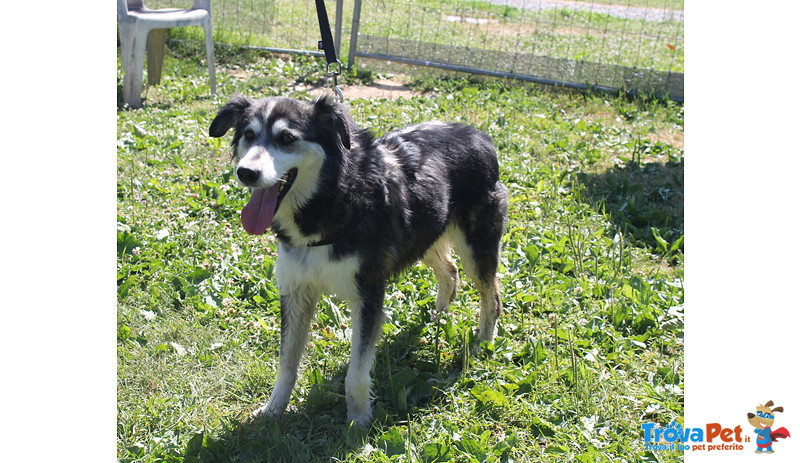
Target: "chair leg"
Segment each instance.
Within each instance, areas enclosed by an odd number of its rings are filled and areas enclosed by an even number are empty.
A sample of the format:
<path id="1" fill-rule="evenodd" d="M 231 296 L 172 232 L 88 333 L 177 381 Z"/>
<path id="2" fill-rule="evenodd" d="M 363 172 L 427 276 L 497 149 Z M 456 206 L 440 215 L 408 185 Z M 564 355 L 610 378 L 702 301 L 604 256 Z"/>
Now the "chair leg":
<path id="1" fill-rule="evenodd" d="M 205 33 L 205 41 L 209 74 L 209 82 L 211 95 L 216 95 L 216 78 L 215 67 L 214 46 L 211 22 L 210 17 L 203 25 Z"/>
<path id="2" fill-rule="evenodd" d="M 161 79 L 167 29 L 152 29 L 148 36 L 146 48 L 147 54 L 148 84 L 153 85 L 159 85 Z"/>
<path id="3" fill-rule="evenodd" d="M 135 27 L 129 23 L 119 22 L 120 47 L 122 66 L 125 73 L 132 60 L 133 48 L 133 43 L 135 31 Z"/>
<path id="4" fill-rule="evenodd" d="M 134 57 L 134 47 L 136 31 L 136 24 L 121 22 L 119 25 L 121 58 L 123 71 L 123 101 L 131 106 L 133 92 L 132 91 L 132 84 L 133 82 L 132 73 Z"/>
<path id="5" fill-rule="evenodd" d="M 143 87 L 143 81 L 146 41 L 149 30 L 141 27 L 136 29 L 132 46 L 132 57 L 123 81 L 123 96 L 125 100 L 131 107 L 136 108 L 141 107 L 141 95 Z"/>

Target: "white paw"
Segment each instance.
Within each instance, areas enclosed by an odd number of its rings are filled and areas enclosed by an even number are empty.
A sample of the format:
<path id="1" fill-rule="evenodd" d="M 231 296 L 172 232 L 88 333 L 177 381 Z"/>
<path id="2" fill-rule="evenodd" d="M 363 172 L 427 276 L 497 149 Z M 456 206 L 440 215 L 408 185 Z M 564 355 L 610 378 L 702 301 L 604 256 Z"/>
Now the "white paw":
<path id="1" fill-rule="evenodd" d="M 484 327 L 480 329 L 476 332 L 476 337 L 479 342 L 486 341 L 492 342 L 496 334 L 496 327 Z"/>
<path id="2" fill-rule="evenodd" d="M 364 412 L 358 413 L 348 412 L 348 423 L 360 426 L 364 428 L 369 428 L 373 418 L 371 410 L 368 409 Z"/>
<path id="3" fill-rule="evenodd" d="M 276 410 L 269 405 L 271 404 L 267 404 L 250 413 L 250 417 L 254 419 L 258 418 L 267 417 L 272 417 L 277 416 L 281 414 L 281 410 Z"/>

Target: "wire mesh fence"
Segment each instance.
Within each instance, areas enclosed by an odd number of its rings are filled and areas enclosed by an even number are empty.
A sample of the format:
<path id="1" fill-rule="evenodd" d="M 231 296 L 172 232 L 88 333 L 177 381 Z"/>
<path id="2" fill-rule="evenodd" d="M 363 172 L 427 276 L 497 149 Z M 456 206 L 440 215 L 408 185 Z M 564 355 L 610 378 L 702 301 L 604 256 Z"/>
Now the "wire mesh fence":
<path id="1" fill-rule="evenodd" d="M 684 23 L 683 0 L 605 0 L 601 3 L 592 1 L 540 0 L 356 0 L 352 2 L 328 2 L 332 25 L 338 5 L 342 7 L 340 56 L 347 56 L 350 65 L 359 57 L 391 60 L 412 64 L 582 88 L 596 88 L 657 95 L 683 102 L 684 48 Z M 217 42 L 254 46 L 272 49 L 315 53 L 319 34 L 314 2 L 310 0 L 214 0 L 211 5 Z M 174 0 L 150 0 L 151 7 L 181 4 Z"/>
<path id="2" fill-rule="evenodd" d="M 211 11 L 215 42 L 234 45 L 240 45 L 304 53 L 317 53 L 317 42 L 319 38 L 319 29 L 314 0 L 211 0 Z M 152 9 L 161 8 L 184 8 L 191 5 L 191 0 L 144 0 L 147 7 Z M 333 11 L 329 11 L 329 15 L 333 16 Z"/>
<path id="3" fill-rule="evenodd" d="M 603 5 L 587 2 L 496 0 L 492 2 L 465 1 L 457 2 L 416 2 L 383 0 L 363 2 L 356 47 L 351 46 L 350 55 L 400 60 L 405 62 L 584 88 L 597 87 L 663 95 L 683 101 L 683 11 L 666 8 L 654 8 L 649 4 L 657 1 L 640 0 L 639 6 L 631 6 L 631 0 L 624 5 Z M 670 6 L 669 0 L 658 0 L 661 6 Z"/>

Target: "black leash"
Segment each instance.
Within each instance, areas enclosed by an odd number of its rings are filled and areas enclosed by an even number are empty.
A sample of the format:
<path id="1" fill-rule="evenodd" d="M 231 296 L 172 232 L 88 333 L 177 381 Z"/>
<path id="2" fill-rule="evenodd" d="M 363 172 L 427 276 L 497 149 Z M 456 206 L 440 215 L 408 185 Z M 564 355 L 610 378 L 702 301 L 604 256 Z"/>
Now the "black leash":
<path id="1" fill-rule="evenodd" d="M 344 97 L 337 83 L 337 77 L 341 74 L 342 68 L 342 64 L 337 57 L 335 47 L 326 9 L 324 4 L 324 0 L 315 0 L 321 36 L 321 40 L 318 43 L 318 48 L 324 51 L 326 62 L 326 75 L 332 78 L 332 89 L 338 101 L 343 103 Z M 319 241 L 308 243 L 307 247 L 327 246 L 335 243 L 341 240 L 350 234 L 361 222 L 365 214 L 363 212 L 355 216 L 346 224 L 342 228 L 335 231 Z M 333 64 L 335 69 L 330 69 Z"/>
<path id="2" fill-rule="evenodd" d="M 337 77 L 341 74 L 342 68 L 342 64 L 337 57 L 335 47 L 326 9 L 324 4 L 324 0 L 316 0 L 316 6 L 321 35 L 321 39 L 318 43 L 318 48 L 324 51 L 326 62 L 326 75 L 332 78 L 332 89 L 338 101 L 342 102 L 344 97 L 337 83 Z M 335 69 L 331 69 L 331 65 L 335 65 Z"/>

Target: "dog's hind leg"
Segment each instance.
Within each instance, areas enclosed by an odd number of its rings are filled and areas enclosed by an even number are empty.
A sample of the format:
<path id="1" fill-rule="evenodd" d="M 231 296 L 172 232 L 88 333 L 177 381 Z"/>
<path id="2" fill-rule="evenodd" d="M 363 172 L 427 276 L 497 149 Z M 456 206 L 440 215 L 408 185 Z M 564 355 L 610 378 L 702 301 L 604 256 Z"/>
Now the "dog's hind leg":
<path id="1" fill-rule="evenodd" d="M 478 339 L 490 341 L 494 338 L 497 320 L 502 312 L 501 287 L 497 274 L 502 243 L 502 236 L 505 230 L 508 205 L 508 193 L 506 188 L 498 182 L 485 203 L 475 206 L 467 217 L 463 217 L 458 226 L 457 232 L 453 234 L 456 251 L 461 258 L 461 262 L 465 272 L 475 284 L 480 296 L 480 309 Z"/>
<path id="2" fill-rule="evenodd" d="M 432 269 L 436 278 L 438 285 L 438 289 L 435 307 L 435 312 L 431 315 L 431 319 L 435 324 L 447 310 L 449 306 L 455 299 L 459 282 L 458 268 L 452 259 L 451 253 L 450 242 L 446 237 L 442 237 L 427 251 L 422 260 L 425 265 Z"/>
<path id="3" fill-rule="evenodd" d="M 481 251 L 477 252 L 473 251 L 474 247 L 468 244 L 462 250 L 458 251 L 465 272 L 474 283 L 479 293 L 480 299 L 480 305 L 478 339 L 491 341 L 495 333 L 497 320 L 502 312 L 502 306 L 500 284 L 496 274 L 497 264 L 497 256 L 493 259 L 487 255 L 480 256 Z"/>
<path id="4" fill-rule="evenodd" d="M 371 402 L 371 381 L 370 374 L 376 355 L 376 345 L 381 334 L 384 317 L 382 306 L 383 302 L 383 292 L 359 301 L 351 301 L 352 307 L 352 322 L 351 359 L 345 381 L 345 387 L 347 407 L 347 421 L 367 428 L 372 419 Z"/>
<path id="5" fill-rule="evenodd" d="M 485 282 L 481 280 L 477 285 L 480 296 L 480 310 L 478 339 L 490 341 L 494 338 L 497 320 L 502 313 L 502 304 L 499 278 L 496 275 L 492 277 L 490 282 Z"/>
<path id="6" fill-rule="evenodd" d="M 281 335 L 278 373 L 275 385 L 267 404 L 253 412 L 252 416 L 267 415 L 277 415 L 283 412 L 289 403 L 291 393 L 296 381 L 300 362 L 306 346 L 310 322 L 321 293 L 308 288 L 299 288 L 281 295 Z"/>

